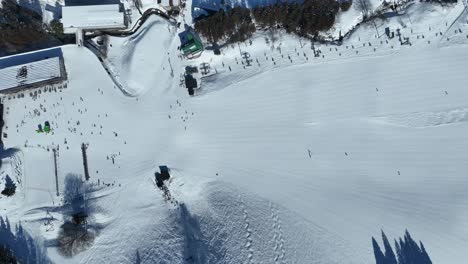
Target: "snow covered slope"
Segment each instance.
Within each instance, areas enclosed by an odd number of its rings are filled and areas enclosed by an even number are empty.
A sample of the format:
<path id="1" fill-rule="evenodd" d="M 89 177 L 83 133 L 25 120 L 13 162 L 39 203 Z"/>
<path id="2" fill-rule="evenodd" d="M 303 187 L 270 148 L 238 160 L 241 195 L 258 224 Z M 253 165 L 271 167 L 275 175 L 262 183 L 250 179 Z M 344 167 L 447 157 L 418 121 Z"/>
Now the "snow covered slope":
<path id="1" fill-rule="evenodd" d="M 313 57 L 310 43 L 301 43 L 294 37 L 282 36 L 276 42 L 265 44 L 264 35 L 257 35 L 252 45 L 244 44 L 224 49 L 221 57 L 205 52 L 199 59 L 188 62 L 178 58 L 176 35 L 157 19 L 148 22 L 134 38 L 110 39 L 109 59 L 125 87 L 135 92 L 132 97 L 125 96 L 113 82 L 96 57 L 88 49 L 71 46 L 62 47 L 69 79 L 66 90 L 43 90 L 35 96 L 5 96 L 5 149 L 20 149 L 2 168 L 2 175 L 13 174 L 23 182 L 14 198 L 1 198 L 2 216 L 7 215 L 12 223 L 22 222 L 24 227 L 47 245 L 49 256 L 57 263 L 184 263 L 374 263 L 371 237 L 379 235 L 382 228 L 392 238 L 400 236 L 407 229 L 424 244 L 434 263 L 459 263 L 467 259 L 468 211 L 466 197 L 468 164 L 464 161 L 468 145 L 466 72 L 468 55 L 462 33 L 454 33 L 457 45 L 451 45 L 439 32 L 449 32 L 450 24 L 436 18 L 430 26 L 419 24 L 402 29 L 403 36 L 411 36 L 412 46 L 400 46 L 397 40 L 374 37 L 374 32 L 365 27 L 341 46 L 317 45 L 322 57 Z M 58 252 L 55 240 L 63 220 L 62 211 L 64 180 L 67 174 L 83 174 L 81 143 L 87 144 L 93 211 L 88 224 L 99 231 L 92 247 L 72 258 L 66 258 Z M 196 65 L 208 61 L 212 66 L 212 75 L 201 80 L 202 89 L 196 97 L 189 97 L 178 79 L 186 65 Z M 154 183 L 154 173 L 159 165 L 170 166 L 172 178 L 168 186 L 179 207 L 165 201 Z M 58 149 L 58 176 L 60 197 L 56 195 L 52 148 Z M 54 131 L 49 134 L 37 134 L 35 128 L 49 120 Z M 253 66 L 245 67 L 238 50 L 251 52 Z M 54 218 L 44 224 L 48 212 Z M 459 26 L 464 33 L 467 26 L 460 22 Z"/>
<path id="2" fill-rule="evenodd" d="M 466 80 L 464 73 L 466 55 L 465 48 L 437 50 L 431 49 L 390 58 L 384 57 L 357 62 L 337 63 L 313 67 L 307 66 L 266 73 L 234 85 L 225 90 L 196 100 L 196 110 L 210 108 L 195 126 L 197 133 L 188 142 L 195 141 L 206 147 L 200 149 L 193 147 L 219 169 L 221 174 L 233 182 L 299 213 L 312 222 L 323 223 L 333 231 L 359 242 L 361 251 L 370 250 L 365 242 L 381 228 L 397 233 L 404 226 L 430 245 L 435 262 L 454 262 L 467 256 L 454 256 L 464 248 L 466 229 L 463 224 L 467 217 L 464 191 L 468 185 L 463 172 L 467 170 L 464 160 L 464 131 L 466 127 L 465 99 L 468 95 L 464 87 Z M 237 98 L 226 101 L 220 109 L 217 103 L 225 98 Z M 454 245 L 450 250 L 443 245 Z"/>

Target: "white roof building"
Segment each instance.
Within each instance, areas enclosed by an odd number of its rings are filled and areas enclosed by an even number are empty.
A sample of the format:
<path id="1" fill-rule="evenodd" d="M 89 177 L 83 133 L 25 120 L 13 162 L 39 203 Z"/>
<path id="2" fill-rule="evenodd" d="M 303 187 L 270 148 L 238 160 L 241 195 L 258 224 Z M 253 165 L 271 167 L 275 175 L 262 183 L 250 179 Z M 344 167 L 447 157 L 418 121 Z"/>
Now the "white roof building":
<path id="1" fill-rule="evenodd" d="M 22 64 L 0 69 L 0 92 L 11 91 L 17 89 L 29 88 L 38 85 L 45 84 L 66 79 L 63 67 L 63 62 L 59 56 L 38 61 Z"/>
<path id="2" fill-rule="evenodd" d="M 64 33 L 69 34 L 76 34 L 77 31 L 81 30 L 104 29 L 114 29 L 125 28 L 124 14 L 120 12 L 118 4 L 112 4 L 108 5 L 95 5 L 73 6 L 66 6 L 62 7 L 62 21 L 64 29 Z"/>

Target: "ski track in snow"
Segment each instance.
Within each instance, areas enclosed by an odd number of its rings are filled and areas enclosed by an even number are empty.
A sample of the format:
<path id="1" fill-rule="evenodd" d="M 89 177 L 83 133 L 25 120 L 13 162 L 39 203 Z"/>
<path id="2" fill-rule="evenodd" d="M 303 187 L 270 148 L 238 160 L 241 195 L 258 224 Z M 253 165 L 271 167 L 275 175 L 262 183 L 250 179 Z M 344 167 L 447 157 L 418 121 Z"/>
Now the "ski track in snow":
<path id="1" fill-rule="evenodd" d="M 246 238 L 245 246 L 246 250 L 247 249 L 248 253 L 247 260 L 248 258 L 248 263 L 252 264 L 255 263 L 254 256 L 254 252 L 252 248 L 252 242 L 253 244 L 252 237 L 252 231 L 250 225 L 249 215 L 244 202 L 240 194 L 238 198 L 240 204 L 243 215 L 244 226 L 245 232 L 245 240 Z"/>
<path id="2" fill-rule="evenodd" d="M 412 127 L 421 128 L 435 126 L 447 125 L 468 122 L 468 108 L 464 107 L 457 108 L 443 111 L 433 112 L 416 112 L 408 113 L 386 116 L 378 116 L 373 119 L 378 122 L 393 124 L 406 127 Z"/>
<path id="3" fill-rule="evenodd" d="M 272 225 L 273 230 L 274 250 L 275 254 L 274 259 L 273 259 L 275 263 L 280 263 L 282 264 L 287 263 L 285 256 L 286 255 L 284 247 L 284 240 L 282 228 L 281 223 L 281 221 L 279 217 L 279 211 L 270 201 L 269 205 L 271 213 L 271 216 L 273 224 Z"/>

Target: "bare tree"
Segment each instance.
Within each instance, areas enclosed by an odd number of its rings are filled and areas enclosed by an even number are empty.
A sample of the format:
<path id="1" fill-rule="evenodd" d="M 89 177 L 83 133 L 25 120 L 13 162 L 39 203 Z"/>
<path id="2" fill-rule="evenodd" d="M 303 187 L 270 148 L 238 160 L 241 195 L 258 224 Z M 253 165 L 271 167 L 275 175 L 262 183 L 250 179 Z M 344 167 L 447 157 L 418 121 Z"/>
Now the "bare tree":
<path id="1" fill-rule="evenodd" d="M 66 256 L 70 257 L 87 249 L 93 244 L 95 237 L 95 233 L 91 231 L 84 226 L 75 224 L 71 222 L 65 222 L 61 227 L 58 237 L 59 249 L 62 254 Z"/>

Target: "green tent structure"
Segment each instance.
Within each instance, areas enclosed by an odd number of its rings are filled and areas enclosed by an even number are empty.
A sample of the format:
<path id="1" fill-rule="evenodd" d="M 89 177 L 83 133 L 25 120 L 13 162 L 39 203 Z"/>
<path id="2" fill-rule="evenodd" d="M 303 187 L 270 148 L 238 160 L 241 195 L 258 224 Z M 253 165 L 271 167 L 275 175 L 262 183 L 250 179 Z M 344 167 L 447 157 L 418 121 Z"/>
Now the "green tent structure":
<path id="1" fill-rule="evenodd" d="M 50 123 L 47 121 L 45 121 L 44 130 L 44 132 L 49 133 L 51 130 Z"/>
<path id="2" fill-rule="evenodd" d="M 181 42 L 181 49 L 183 53 L 184 56 L 188 58 L 193 58 L 199 56 L 203 51 L 203 46 L 202 42 L 199 37 L 193 29 L 192 27 L 186 26 L 186 30 L 183 32 L 179 33 L 179 37 Z"/>
<path id="3" fill-rule="evenodd" d="M 36 130 L 37 133 L 50 133 L 52 131 L 51 126 L 49 121 L 45 121 L 44 127 L 43 128 L 41 124 L 38 124 L 38 128 Z"/>

